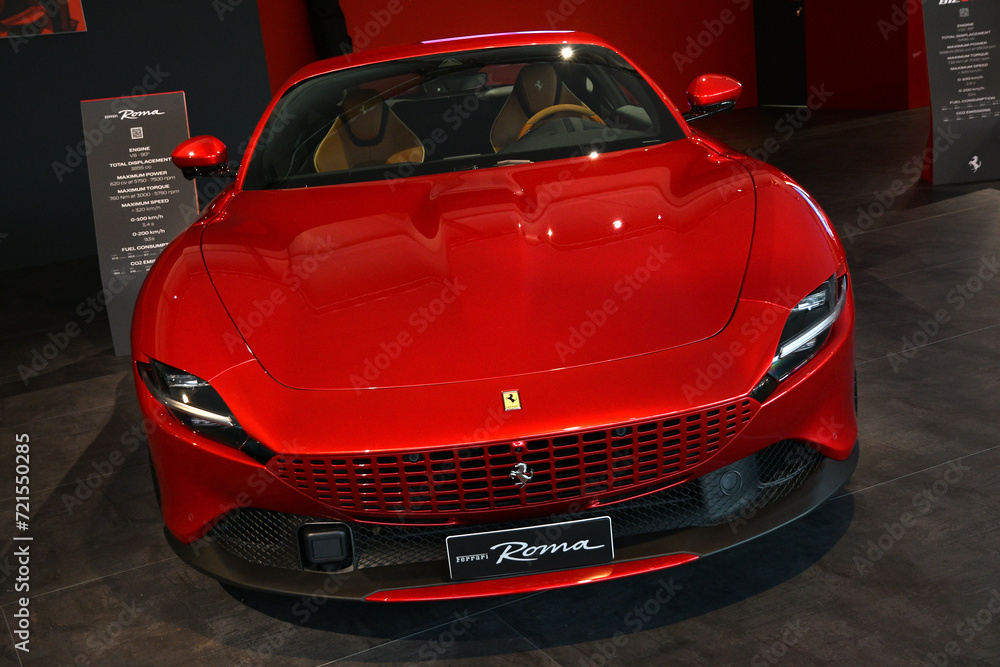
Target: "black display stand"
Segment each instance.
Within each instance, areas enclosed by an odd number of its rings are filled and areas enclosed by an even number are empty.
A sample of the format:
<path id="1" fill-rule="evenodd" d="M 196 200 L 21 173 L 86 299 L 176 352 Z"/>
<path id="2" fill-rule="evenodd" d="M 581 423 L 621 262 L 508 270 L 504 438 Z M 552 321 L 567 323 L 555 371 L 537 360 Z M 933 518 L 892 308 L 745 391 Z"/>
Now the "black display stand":
<path id="1" fill-rule="evenodd" d="M 141 284 L 162 249 L 190 223 L 190 211 L 197 211 L 197 197 L 194 182 L 186 180 L 170 160 L 170 152 L 189 136 L 185 98 L 183 91 L 140 96 L 81 101 L 85 142 L 89 148 L 87 160 L 103 289 L 101 296 L 107 308 L 116 356 L 129 354 L 131 317 Z"/>
<path id="2" fill-rule="evenodd" d="M 986 0 L 939 3 L 935 0 L 923 4 L 931 98 L 932 131 L 928 155 L 931 181 L 935 184 L 965 183 L 1000 179 L 1000 54 L 997 49 L 1000 38 L 1000 3 Z"/>

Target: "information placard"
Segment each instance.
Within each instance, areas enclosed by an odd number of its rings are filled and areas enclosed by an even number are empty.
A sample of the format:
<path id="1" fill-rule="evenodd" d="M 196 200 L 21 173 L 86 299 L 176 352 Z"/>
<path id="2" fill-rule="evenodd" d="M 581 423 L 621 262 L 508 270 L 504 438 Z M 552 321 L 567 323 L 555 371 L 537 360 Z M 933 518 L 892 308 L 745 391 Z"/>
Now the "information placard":
<path id="1" fill-rule="evenodd" d="M 104 293 L 108 295 L 107 309 L 116 356 L 129 354 L 131 317 L 140 287 L 149 269 L 163 248 L 191 222 L 185 211 L 197 210 L 197 196 L 193 181 L 187 181 L 170 160 L 170 152 L 189 136 L 185 97 L 182 91 L 141 96 L 82 101 L 81 105 L 85 138 L 89 147 L 88 164 L 98 250 Z"/>
<path id="2" fill-rule="evenodd" d="M 992 0 L 931 0 L 923 3 L 932 110 L 933 132 L 931 144 L 933 151 L 933 183 L 940 184 L 986 181 L 1000 179 L 1000 55 L 997 50 L 1000 33 L 1000 4 Z"/>

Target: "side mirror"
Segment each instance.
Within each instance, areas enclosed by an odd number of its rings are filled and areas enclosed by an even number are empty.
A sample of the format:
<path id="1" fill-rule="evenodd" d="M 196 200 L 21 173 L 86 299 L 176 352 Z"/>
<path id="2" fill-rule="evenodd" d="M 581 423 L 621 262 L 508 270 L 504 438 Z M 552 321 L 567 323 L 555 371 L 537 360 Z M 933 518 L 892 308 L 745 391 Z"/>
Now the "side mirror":
<path id="1" fill-rule="evenodd" d="M 687 95 L 691 110 L 682 114 L 686 120 L 691 121 L 733 109 L 742 91 L 742 85 L 736 80 L 727 76 L 716 74 L 705 74 L 693 80 L 687 91 Z"/>
<path id="2" fill-rule="evenodd" d="M 224 143 L 215 137 L 204 135 L 200 135 L 189 139 L 178 145 L 171 154 L 171 160 L 182 172 L 185 178 L 190 180 L 202 176 L 235 176 L 236 172 L 228 166 L 228 152 Z"/>

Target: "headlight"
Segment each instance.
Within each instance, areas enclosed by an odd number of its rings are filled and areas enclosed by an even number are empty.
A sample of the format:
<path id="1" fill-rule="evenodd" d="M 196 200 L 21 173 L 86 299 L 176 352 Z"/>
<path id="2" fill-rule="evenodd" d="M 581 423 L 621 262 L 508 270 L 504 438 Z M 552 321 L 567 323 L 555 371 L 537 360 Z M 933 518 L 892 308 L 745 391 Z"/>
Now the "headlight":
<path id="1" fill-rule="evenodd" d="M 846 302 L 847 286 L 847 275 L 840 278 L 832 276 L 815 290 L 800 301 L 792 310 L 782 331 L 778 348 L 773 359 L 769 375 L 778 381 L 783 380 L 815 356 L 828 337 L 830 329 L 842 312 Z"/>
<path id="2" fill-rule="evenodd" d="M 194 375 L 151 359 L 149 363 L 137 362 L 139 374 L 150 393 L 169 410 L 174 417 L 188 428 L 199 434 L 240 450 L 262 463 L 266 463 L 274 453 L 246 434 L 218 392 L 206 381 Z"/>

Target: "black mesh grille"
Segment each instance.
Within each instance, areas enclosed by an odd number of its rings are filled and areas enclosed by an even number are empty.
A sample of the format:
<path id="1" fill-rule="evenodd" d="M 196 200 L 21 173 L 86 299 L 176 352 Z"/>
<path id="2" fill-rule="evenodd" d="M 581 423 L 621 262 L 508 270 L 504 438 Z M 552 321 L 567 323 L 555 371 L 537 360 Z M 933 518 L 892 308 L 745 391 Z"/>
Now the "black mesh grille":
<path id="1" fill-rule="evenodd" d="M 301 525 L 314 521 L 313 518 L 251 508 L 236 510 L 230 513 L 208 533 L 208 538 L 215 541 L 228 552 L 250 562 L 288 569 L 302 569 L 298 540 L 298 530 Z"/>
<path id="2" fill-rule="evenodd" d="M 645 497 L 568 515 L 541 517 L 509 522 L 458 526 L 385 525 L 351 524 L 357 568 L 442 560 L 446 557 L 445 538 L 450 535 L 529 526 L 562 520 L 611 516 L 615 540 L 689 527 L 706 526 L 739 521 L 794 490 L 816 469 L 823 457 L 806 443 L 788 440 L 777 443 L 747 458 L 691 481 Z M 207 535 L 227 551 L 248 561 L 281 568 L 301 569 L 297 530 L 305 523 L 330 520 L 249 508 L 231 512 Z"/>

